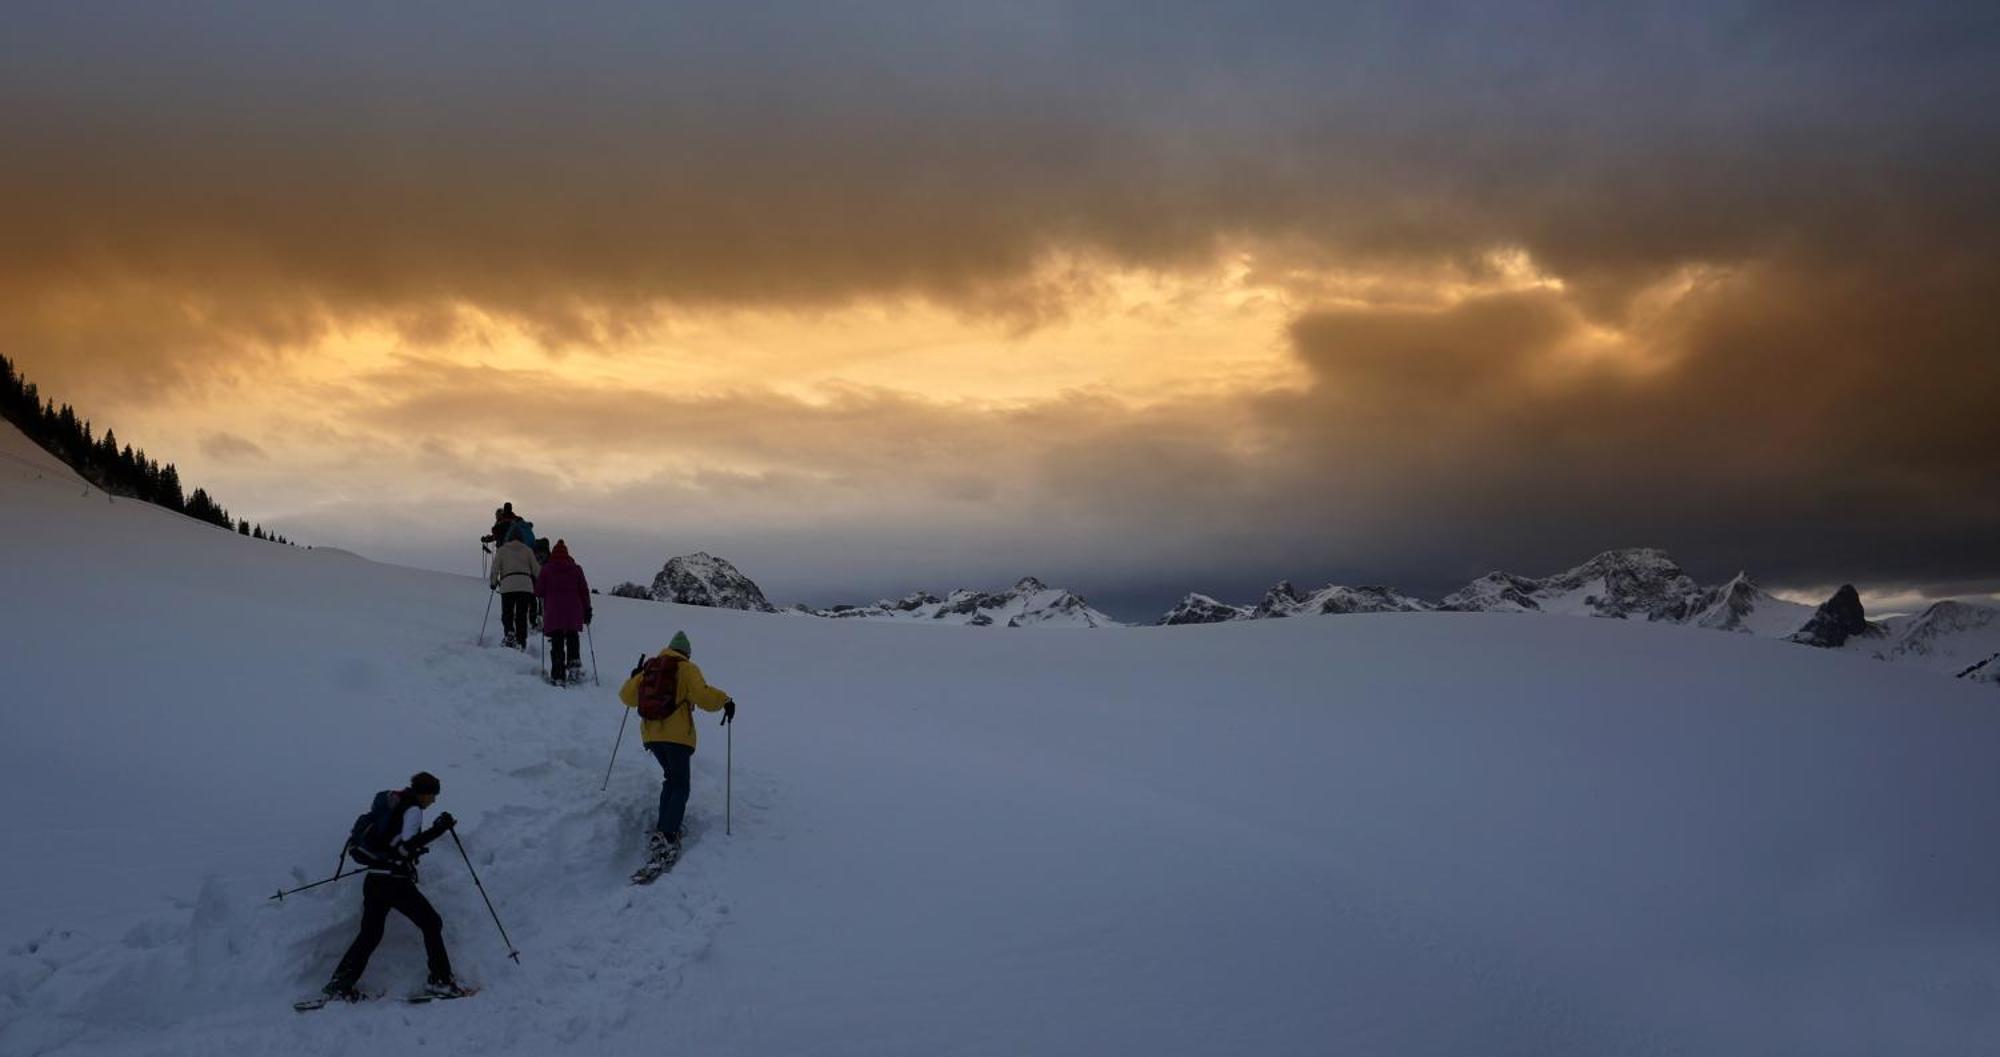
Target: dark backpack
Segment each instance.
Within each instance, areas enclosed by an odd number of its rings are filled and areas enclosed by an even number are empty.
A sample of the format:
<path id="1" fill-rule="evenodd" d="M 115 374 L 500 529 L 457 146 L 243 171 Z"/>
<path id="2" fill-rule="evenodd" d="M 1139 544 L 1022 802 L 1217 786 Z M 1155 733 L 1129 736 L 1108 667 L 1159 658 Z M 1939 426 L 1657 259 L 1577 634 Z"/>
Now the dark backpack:
<path id="1" fill-rule="evenodd" d="M 376 867 L 398 865 L 399 861 L 390 848 L 390 842 L 396 834 L 404 805 L 396 792 L 384 790 L 376 794 L 368 811 L 357 817 L 351 829 L 347 847 L 349 856 L 363 867 Z"/>
<path id="2" fill-rule="evenodd" d="M 679 666 L 684 662 L 681 657 L 670 655 L 656 655 L 646 661 L 641 670 L 637 696 L 639 715 L 646 720 L 666 719 L 678 709 L 677 690 Z"/>

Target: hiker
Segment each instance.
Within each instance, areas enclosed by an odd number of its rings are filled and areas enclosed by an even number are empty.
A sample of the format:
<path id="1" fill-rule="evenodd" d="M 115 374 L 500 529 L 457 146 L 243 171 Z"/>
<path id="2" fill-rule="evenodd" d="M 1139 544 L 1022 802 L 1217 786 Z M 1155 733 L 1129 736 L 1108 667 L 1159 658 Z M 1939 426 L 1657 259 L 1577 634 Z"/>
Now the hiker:
<path id="1" fill-rule="evenodd" d="M 546 566 L 551 556 L 550 541 L 546 538 L 535 538 L 529 541 L 539 564 Z M 531 620 L 531 627 L 536 630 L 543 630 L 544 626 L 543 617 L 544 601 L 538 590 L 535 600 Z"/>
<path id="2" fill-rule="evenodd" d="M 655 831 L 648 837 L 649 868 L 665 869 L 680 856 L 682 825 L 691 785 L 691 759 L 697 742 L 691 706 L 724 713 L 724 724 L 733 720 L 737 706 L 729 694 L 708 684 L 699 668 L 691 660 L 691 642 L 684 631 L 677 631 L 667 647 L 635 668 L 620 690 L 620 700 L 628 707 L 639 708 L 645 718 L 641 728 L 642 742 L 662 767 L 663 777 Z M 646 699 L 642 708 L 642 688 L 660 695 Z M 649 718 L 660 711 L 664 718 Z M 670 686 L 671 699 L 665 699 Z"/>
<path id="3" fill-rule="evenodd" d="M 582 676 L 579 631 L 592 620 L 592 608 L 588 584 L 581 566 L 574 561 L 564 540 L 557 540 L 536 580 L 535 593 L 544 606 L 543 631 L 549 642 L 551 658 L 550 680 L 561 686 Z"/>
<path id="4" fill-rule="evenodd" d="M 464 993 L 454 979 L 443 939 L 441 917 L 417 888 L 417 861 L 430 843 L 455 827 L 455 819 L 444 811 L 428 829 L 423 827 L 423 811 L 434 803 L 442 789 L 438 778 L 427 772 L 417 772 L 405 789 L 378 793 L 372 811 L 356 824 L 359 834 L 348 850 L 351 857 L 366 868 L 360 930 L 323 991 L 328 998 L 353 1002 L 362 999 L 357 984 L 382 936 L 389 912 L 398 911 L 421 930 L 426 951 L 428 976 L 424 994 L 434 997 L 458 997 Z"/>
<path id="5" fill-rule="evenodd" d="M 481 537 L 481 543 L 504 543 L 512 524 L 517 518 L 510 502 L 505 502 L 501 508 L 496 509 L 494 516 L 494 523 L 489 534 Z"/>
<path id="6" fill-rule="evenodd" d="M 515 538 L 507 541 L 496 551 L 489 575 L 489 585 L 503 596 L 502 622 L 506 645 L 525 650 L 528 636 L 530 616 L 534 608 L 536 583 L 541 567 L 528 545 Z"/>

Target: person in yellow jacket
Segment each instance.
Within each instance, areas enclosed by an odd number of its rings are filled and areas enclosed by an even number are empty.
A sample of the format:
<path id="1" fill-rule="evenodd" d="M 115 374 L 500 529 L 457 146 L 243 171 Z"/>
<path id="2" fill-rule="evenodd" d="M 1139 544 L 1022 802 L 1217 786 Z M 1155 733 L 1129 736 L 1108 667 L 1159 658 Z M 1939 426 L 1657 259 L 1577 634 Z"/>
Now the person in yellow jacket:
<path id="1" fill-rule="evenodd" d="M 728 693 L 708 684 L 700 669 L 691 661 L 691 642 L 684 631 L 677 631 L 669 645 L 656 656 L 678 658 L 674 710 L 664 719 L 645 719 L 641 727 L 642 742 L 662 767 L 663 777 L 655 832 L 649 838 L 649 856 L 654 865 L 671 865 L 681 852 L 681 831 L 691 786 L 691 760 L 697 740 L 692 708 L 724 712 L 723 724 L 733 721 L 737 706 Z M 638 708 L 643 662 L 620 688 L 619 698 L 627 707 Z"/>

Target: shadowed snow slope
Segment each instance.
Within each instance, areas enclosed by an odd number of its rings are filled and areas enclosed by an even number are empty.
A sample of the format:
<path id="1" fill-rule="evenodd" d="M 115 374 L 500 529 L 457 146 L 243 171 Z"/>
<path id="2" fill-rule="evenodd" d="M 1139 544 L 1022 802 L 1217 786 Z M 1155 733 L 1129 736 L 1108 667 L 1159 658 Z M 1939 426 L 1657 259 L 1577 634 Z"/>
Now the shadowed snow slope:
<path id="1" fill-rule="evenodd" d="M 533 657 L 473 644 L 486 595 L 477 581 L 248 540 L 30 468 L 12 433 L 0 469 L 0 537 L 9 540 L 0 775 L 7 853 L 0 868 L 0 1053 L 13 1054 L 1120 1054 L 1973 1054 L 2000 1035 L 2000 723 L 1991 691 L 1855 656 L 1676 626 L 1424 613 L 1073 633 L 816 621 L 600 597 L 594 634 L 606 685 L 561 692 L 535 679 Z M 347 880 L 274 904 L 265 895 L 328 874 L 347 826 L 373 792 L 429 768 L 523 959 L 513 964 L 448 841 L 425 864 L 460 974 L 487 987 L 473 1000 L 423 1008 L 381 1003 L 296 1016 L 287 1002 L 320 986 L 357 924 L 359 884 Z M 657 794 L 656 768 L 628 729 L 607 793 L 598 791 L 621 714 L 611 684 L 680 627 L 709 675 L 743 703 L 734 745 L 734 835 L 723 834 L 725 735 L 703 715 L 688 855 L 657 887 L 628 887 Z M 416 931 L 395 917 L 365 982 L 399 991 L 422 979 Z"/>

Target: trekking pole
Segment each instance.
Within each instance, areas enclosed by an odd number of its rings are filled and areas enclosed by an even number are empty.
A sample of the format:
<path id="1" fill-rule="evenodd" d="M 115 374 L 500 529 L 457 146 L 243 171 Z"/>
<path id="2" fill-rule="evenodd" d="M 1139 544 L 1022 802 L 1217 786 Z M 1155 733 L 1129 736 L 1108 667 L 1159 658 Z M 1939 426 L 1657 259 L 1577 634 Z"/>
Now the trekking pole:
<path id="1" fill-rule="evenodd" d="M 594 637 L 591 633 L 590 625 L 586 622 L 585 633 L 589 647 L 594 685 L 601 685 L 594 650 Z"/>
<path id="2" fill-rule="evenodd" d="M 500 933 L 509 950 L 509 957 L 519 964 L 519 953 L 512 945 L 488 896 L 479 880 L 478 876 L 464 847 L 457 835 L 454 827 L 451 831 L 455 844 L 460 852 L 477 887 L 486 903 Z"/>
<path id="3" fill-rule="evenodd" d="M 629 708 L 624 708 L 617 739 L 614 743 L 614 748 L 607 766 L 606 776 L 601 791 L 608 790 L 608 785 L 617 753 L 622 743 L 622 735 L 633 710 Z"/>
<path id="4" fill-rule="evenodd" d="M 335 876 L 288 890 L 280 890 L 266 900 L 282 901 L 285 896 L 305 891 L 349 877 L 358 876 L 366 871 L 358 870 L 353 872 L 337 873 Z"/>
<path id="5" fill-rule="evenodd" d="M 727 722 L 726 745 L 725 792 L 725 835 L 731 835 L 732 829 L 733 791 L 732 787 L 733 771 L 733 722 Z"/>
<path id="6" fill-rule="evenodd" d="M 483 639 L 485 627 L 490 619 L 490 613 L 495 592 L 491 587 L 489 590 L 489 600 L 483 618 L 478 640 L 478 645 L 483 648 Z"/>

